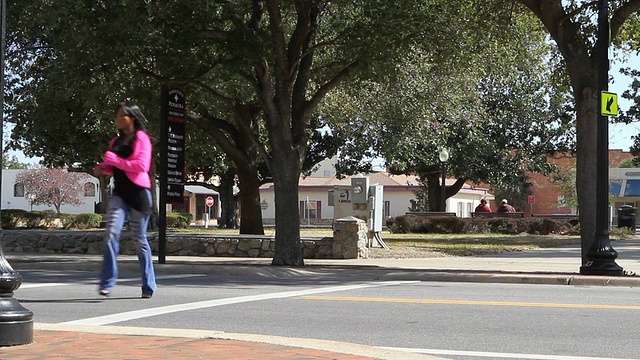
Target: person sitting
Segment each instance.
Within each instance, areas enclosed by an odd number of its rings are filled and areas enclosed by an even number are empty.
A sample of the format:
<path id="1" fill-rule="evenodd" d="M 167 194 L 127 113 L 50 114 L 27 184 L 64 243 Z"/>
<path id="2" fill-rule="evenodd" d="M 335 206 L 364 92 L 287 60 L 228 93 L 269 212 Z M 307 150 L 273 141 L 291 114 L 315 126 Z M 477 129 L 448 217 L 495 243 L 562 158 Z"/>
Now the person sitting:
<path id="1" fill-rule="evenodd" d="M 508 204 L 508 203 L 507 199 L 504 199 L 501 201 L 501 205 L 498 207 L 497 212 L 516 212 L 515 208 Z"/>
<path id="2" fill-rule="evenodd" d="M 480 204 L 475 208 L 475 212 L 492 212 L 491 208 L 488 205 L 486 199 L 485 200 L 484 198 L 480 200 Z"/>

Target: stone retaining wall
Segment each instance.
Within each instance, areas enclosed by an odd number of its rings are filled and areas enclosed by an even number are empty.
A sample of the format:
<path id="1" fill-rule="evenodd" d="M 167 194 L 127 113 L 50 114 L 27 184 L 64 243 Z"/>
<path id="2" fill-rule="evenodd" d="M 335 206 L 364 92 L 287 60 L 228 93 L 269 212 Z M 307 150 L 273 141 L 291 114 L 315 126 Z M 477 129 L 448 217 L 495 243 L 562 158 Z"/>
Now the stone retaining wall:
<path id="1" fill-rule="evenodd" d="M 266 258 L 273 257 L 275 248 L 275 239 L 271 236 L 215 234 L 168 234 L 166 248 L 168 256 L 184 255 L 193 256 L 247 257 Z M 103 240 L 104 230 L 84 231 L 10 230 L 3 230 L 2 247 L 5 252 L 44 253 L 95 254 L 101 254 L 103 250 Z M 363 243 L 352 237 L 340 235 L 338 242 L 334 244 L 334 238 L 301 238 L 303 258 L 329 258 L 336 259 L 357 258 L 359 253 L 358 248 Z M 135 255 L 135 245 L 130 237 L 130 233 L 125 231 L 122 235 L 120 247 L 121 254 Z M 158 250 L 158 232 L 150 232 L 148 236 L 152 250 L 156 255 Z M 356 231 L 362 232 L 361 227 L 355 227 Z M 361 255 L 366 252 L 359 251 Z"/>

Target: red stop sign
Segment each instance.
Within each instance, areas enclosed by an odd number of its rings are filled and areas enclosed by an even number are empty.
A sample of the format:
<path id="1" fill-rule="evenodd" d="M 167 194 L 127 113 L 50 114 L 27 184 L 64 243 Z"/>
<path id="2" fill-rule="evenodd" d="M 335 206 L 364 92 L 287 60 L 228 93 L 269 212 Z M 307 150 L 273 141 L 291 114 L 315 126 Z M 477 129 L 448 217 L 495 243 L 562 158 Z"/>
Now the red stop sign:
<path id="1" fill-rule="evenodd" d="M 206 199 L 206 205 L 210 207 L 213 206 L 214 202 L 214 198 L 212 196 L 208 196 Z"/>

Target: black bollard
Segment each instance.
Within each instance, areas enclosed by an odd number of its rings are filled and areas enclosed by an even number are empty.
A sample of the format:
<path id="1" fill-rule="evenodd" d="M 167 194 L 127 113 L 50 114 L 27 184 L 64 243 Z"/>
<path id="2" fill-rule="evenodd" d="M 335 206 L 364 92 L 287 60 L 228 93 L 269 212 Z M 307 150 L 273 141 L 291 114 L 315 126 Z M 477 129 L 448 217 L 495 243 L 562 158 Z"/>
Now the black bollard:
<path id="1" fill-rule="evenodd" d="M 13 292 L 19 288 L 22 282 L 22 276 L 14 271 L 5 257 L 2 247 L 2 229 L 0 229 L 0 346 L 12 346 L 33 343 L 33 313 L 29 310 L 23 307 L 13 296 Z"/>

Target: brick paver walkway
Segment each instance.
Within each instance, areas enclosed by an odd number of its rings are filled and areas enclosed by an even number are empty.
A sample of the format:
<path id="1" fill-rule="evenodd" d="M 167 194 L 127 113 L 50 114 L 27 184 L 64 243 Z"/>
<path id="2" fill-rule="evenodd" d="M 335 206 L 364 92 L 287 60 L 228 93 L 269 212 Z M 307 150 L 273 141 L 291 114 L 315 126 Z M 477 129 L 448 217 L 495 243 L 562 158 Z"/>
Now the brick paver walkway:
<path id="1" fill-rule="evenodd" d="M 167 337 L 100 334 L 73 332 L 34 330 L 34 343 L 26 345 L 7 347 L 0 347 L 0 359 L 20 360 L 69 359 L 155 359 L 171 360 L 176 359 L 211 359 L 224 360 L 228 359 L 261 360 L 326 360 L 330 359 L 341 360 L 365 360 L 373 358 L 331 352 L 327 351 L 298 348 L 254 342 L 249 342 L 232 340 L 181 338 Z"/>

